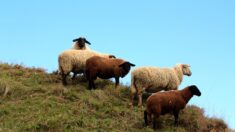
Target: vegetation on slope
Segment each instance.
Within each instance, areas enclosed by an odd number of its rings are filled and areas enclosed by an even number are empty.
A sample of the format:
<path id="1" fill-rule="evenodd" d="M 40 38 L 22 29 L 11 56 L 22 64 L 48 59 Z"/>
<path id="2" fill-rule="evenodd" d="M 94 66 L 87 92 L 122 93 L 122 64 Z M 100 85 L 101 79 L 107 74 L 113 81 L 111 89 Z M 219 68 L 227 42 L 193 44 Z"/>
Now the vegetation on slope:
<path id="1" fill-rule="evenodd" d="M 0 64 L 0 131 L 123 131 L 150 131 L 154 131 L 149 127 L 144 127 L 143 114 L 143 110 L 136 107 L 131 109 L 129 105 L 129 88 L 126 86 L 121 86 L 116 89 L 111 81 L 100 80 L 96 81 L 98 89 L 94 90 L 87 90 L 87 84 L 84 78 L 78 77 L 75 81 L 69 80 L 71 84 L 65 87 L 61 83 L 60 77 L 55 73 L 47 74 L 44 69 L 36 68 L 28 68 L 18 65 Z M 173 126 L 174 119 L 172 115 L 166 115 L 161 117 L 158 121 L 160 131 L 177 131 L 181 132 L 186 131 L 230 131 L 222 119 L 210 118 L 205 117 L 202 109 L 195 106 L 189 106 L 180 113 L 179 127 Z"/>

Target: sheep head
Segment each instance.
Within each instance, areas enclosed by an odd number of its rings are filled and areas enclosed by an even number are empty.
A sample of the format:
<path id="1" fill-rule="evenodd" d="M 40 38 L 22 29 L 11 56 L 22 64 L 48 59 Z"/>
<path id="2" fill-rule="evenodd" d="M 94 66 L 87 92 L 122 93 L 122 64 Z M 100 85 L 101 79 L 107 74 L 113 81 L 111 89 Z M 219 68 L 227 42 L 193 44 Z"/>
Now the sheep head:
<path id="1" fill-rule="evenodd" d="M 191 86 L 189 86 L 189 88 L 192 94 L 197 96 L 201 96 L 201 92 L 200 91 L 197 87 L 198 86 L 193 85 Z"/>
<path id="2" fill-rule="evenodd" d="M 130 70 L 132 65 L 134 68 L 135 65 L 129 62 L 125 62 L 119 65 L 119 66 L 121 69 L 121 76 L 122 78 L 126 76 Z"/>
<path id="3" fill-rule="evenodd" d="M 86 43 L 90 45 L 90 42 L 85 39 L 87 38 L 81 37 L 78 38 L 73 40 L 74 43 L 75 41 L 77 45 L 81 48 L 83 48 L 84 47 Z"/>
<path id="4" fill-rule="evenodd" d="M 190 65 L 185 64 L 181 64 L 182 71 L 184 75 L 191 76 L 192 74 L 191 70 L 190 69 Z"/>

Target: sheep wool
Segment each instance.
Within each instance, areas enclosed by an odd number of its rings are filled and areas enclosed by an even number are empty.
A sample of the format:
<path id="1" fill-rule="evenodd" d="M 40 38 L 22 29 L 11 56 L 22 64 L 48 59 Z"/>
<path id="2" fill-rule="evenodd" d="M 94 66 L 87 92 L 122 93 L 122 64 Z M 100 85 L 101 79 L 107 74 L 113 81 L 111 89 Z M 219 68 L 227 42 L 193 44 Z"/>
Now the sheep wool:
<path id="1" fill-rule="evenodd" d="M 79 47 L 77 43 L 79 42 L 74 42 L 72 45 L 72 49 L 81 50 L 91 50 L 87 44 L 85 44 L 85 46 L 81 48 Z"/>
<path id="2" fill-rule="evenodd" d="M 102 79 L 108 79 L 114 77 L 115 79 L 115 86 L 116 88 L 119 84 L 119 78 L 122 77 L 122 78 L 126 76 L 129 72 L 131 68 L 131 66 L 135 66 L 135 65 L 129 62 L 122 59 L 113 58 L 113 59 L 101 57 L 99 56 L 93 56 L 86 61 L 86 75 L 87 79 L 89 82 L 89 89 L 95 88 L 95 86 L 94 82 L 96 79 L 98 77 Z"/>
<path id="3" fill-rule="evenodd" d="M 201 92 L 200 91 L 197 87 L 196 85 L 192 85 L 180 90 L 174 90 L 163 92 L 161 92 L 155 93 L 148 97 L 147 102 L 146 109 L 144 112 L 144 116 L 145 124 L 148 125 L 151 121 L 153 124 L 153 128 L 156 129 L 156 118 L 157 118 L 161 115 L 163 115 L 167 113 L 173 113 L 173 114 L 175 118 L 175 123 L 177 126 L 178 122 L 178 118 L 180 110 L 185 108 L 186 105 L 189 101 L 194 95 L 199 96 L 201 96 Z"/>
<path id="4" fill-rule="evenodd" d="M 65 79 L 67 75 L 71 72 L 78 73 L 83 73 L 85 72 L 85 68 L 86 60 L 91 57 L 94 56 L 99 56 L 108 58 L 113 55 L 101 53 L 89 50 L 79 50 L 69 49 L 71 50 L 67 50 L 61 53 L 58 58 L 59 68 L 59 72 L 62 76 L 63 82 L 63 84 L 67 84 Z"/>

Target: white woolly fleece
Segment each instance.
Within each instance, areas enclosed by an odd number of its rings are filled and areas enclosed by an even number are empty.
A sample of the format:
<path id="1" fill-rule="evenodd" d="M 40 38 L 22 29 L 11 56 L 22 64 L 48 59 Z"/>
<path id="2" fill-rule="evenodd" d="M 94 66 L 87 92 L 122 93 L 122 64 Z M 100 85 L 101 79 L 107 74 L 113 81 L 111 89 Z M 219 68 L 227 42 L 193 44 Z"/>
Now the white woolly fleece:
<path id="1" fill-rule="evenodd" d="M 59 68 L 60 73 L 62 73 L 67 74 L 71 72 L 84 73 L 85 69 L 85 66 L 86 60 L 93 56 L 100 56 L 109 58 L 110 54 L 101 53 L 90 50 L 78 50 L 70 49 L 61 53 L 58 58 Z"/>
<path id="2" fill-rule="evenodd" d="M 74 42 L 72 45 L 72 49 L 81 50 L 91 50 L 87 44 L 85 44 L 85 47 L 81 48 L 78 46 L 77 42 Z"/>

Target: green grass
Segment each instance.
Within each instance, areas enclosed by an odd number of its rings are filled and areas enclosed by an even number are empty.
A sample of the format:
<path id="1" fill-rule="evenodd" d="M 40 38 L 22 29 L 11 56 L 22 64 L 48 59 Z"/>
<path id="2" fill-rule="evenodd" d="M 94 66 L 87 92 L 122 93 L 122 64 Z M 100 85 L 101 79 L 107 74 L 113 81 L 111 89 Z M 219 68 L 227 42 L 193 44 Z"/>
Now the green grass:
<path id="1" fill-rule="evenodd" d="M 99 131 L 107 131 L 122 132 L 126 131 L 135 132 L 152 132 L 151 127 L 145 127 L 143 119 L 143 110 L 136 107 L 131 109 L 129 105 L 130 101 L 129 91 L 129 87 L 125 86 L 121 86 L 115 89 L 114 85 L 111 81 L 97 80 L 96 83 L 98 88 L 95 90 L 87 90 L 87 84 L 84 78 L 78 77 L 75 81 L 69 80 L 70 85 L 65 87 L 61 83 L 60 77 L 56 73 L 48 74 L 43 69 L 37 68 L 28 68 L 18 65 L 0 64 L 0 131 Z M 158 130 L 171 132 L 174 131 L 178 132 L 197 131 L 209 131 L 213 130 L 218 131 L 229 131 L 229 130 L 223 120 L 214 118 L 208 118 L 204 116 L 203 110 L 195 106 L 189 106 L 180 113 L 180 123 L 178 127 L 173 126 L 174 119 L 172 115 L 161 116 L 158 121 L 159 126 Z"/>

